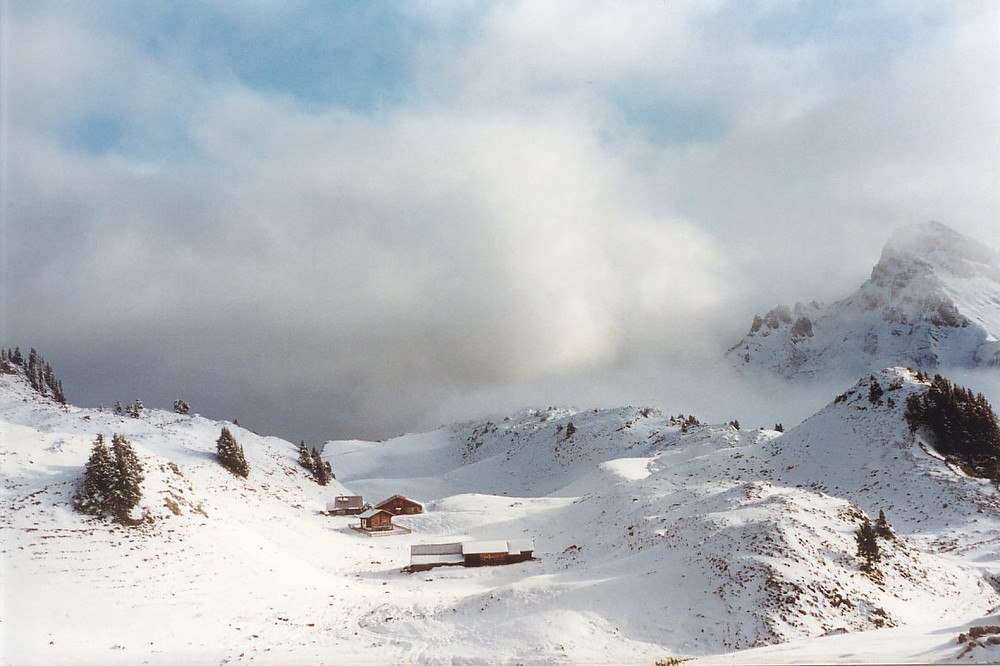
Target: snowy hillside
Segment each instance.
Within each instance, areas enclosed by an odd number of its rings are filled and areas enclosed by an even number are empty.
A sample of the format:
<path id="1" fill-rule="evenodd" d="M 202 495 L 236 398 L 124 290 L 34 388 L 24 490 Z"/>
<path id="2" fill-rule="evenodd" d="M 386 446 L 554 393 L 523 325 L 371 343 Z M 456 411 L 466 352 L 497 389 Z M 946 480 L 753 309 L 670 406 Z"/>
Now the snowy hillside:
<path id="1" fill-rule="evenodd" d="M 989 645 L 990 636 L 957 643 L 972 627 L 1000 624 L 1000 494 L 990 482 L 968 478 L 945 462 L 902 419 L 906 396 L 928 387 L 902 368 L 880 372 L 881 402 L 871 401 L 868 376 L 802 424 L 787 431 L 700 424 L 693 417 L 665 416 L 651 408 L 536 410 L 382 442 L 328 442 L 324 453 L 338 480 L 324 489 L 296 464 L 296 446 L 231 424 L 148 409 L 140 419 L 60 405 L 37 395 L 20 376 L 0 376 L 0 435 L 5 509 L 2 514 L 2 656 L 9 663 L 650 663 L 670 656 L 729 663 L 1000 660 L 1000 645 Z M 72 512 L 71 499 L 96 434 L 122 433 L 133 443 L 146 471 L 141 527 L 122 527 Z M 463 540 L 534 538 L 536 560 L 500 567 L 449 567 L 409 574 L 409 545 Z M 413 531 L 374 539 L 349 528 L 358 518 L 323 514 L 328 499 L 345 492 L 363 493 L 371 502 L 399 492 L 422 502 L 426 512 L 394 520 Z M 873 521 L 882 509 L 896 536 L 880 539 L 881 559 L 873 573 L 862 572 L 854 535 L 866 513 Z M 245 450 L 252 471 L 247 479 L 235 478 L 215 461 L 215 441 L 227 424 Z"/>
<path id="2" fill-rule="evenodd" d="M 746 337 L 726 353 L 729 360 L 738 368 L 765 370 L 789 378 L 808 378 L 818 376 L 854 376 L 896 365 L 926 369 L 945 368 L 972 368 L 1000 365 L 1000 253 L 955 232 L 940 223 L 932 222 L 900 228 L 888 241 L 870 277 L 853 295 L 829 305 L 796 303 L 795 307 L 779 306 L 762 317 L 756 316 Z"/>

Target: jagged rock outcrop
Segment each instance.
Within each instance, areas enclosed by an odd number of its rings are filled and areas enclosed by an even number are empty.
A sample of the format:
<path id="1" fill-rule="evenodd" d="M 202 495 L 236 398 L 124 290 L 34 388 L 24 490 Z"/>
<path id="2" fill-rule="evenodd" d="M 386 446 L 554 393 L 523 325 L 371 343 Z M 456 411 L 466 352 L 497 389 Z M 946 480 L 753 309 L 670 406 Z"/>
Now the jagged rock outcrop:
<path id="1" fill-rule="evenodd" d="M 909 366 L 922 369 L 1000 367 L 1000 253 L 937 222 L 906 226 L 896 231 L 887 243 L 868 280 L 853 295 L 829 305 L 815 303 L 780 306 L 761 316 L 755 316 L 747 336 L 727 352 L 728 359 L 739 368 L 763 370 L 789 378 L 806 378 L 833 373 L 856 375 L 887 366 Z"/>

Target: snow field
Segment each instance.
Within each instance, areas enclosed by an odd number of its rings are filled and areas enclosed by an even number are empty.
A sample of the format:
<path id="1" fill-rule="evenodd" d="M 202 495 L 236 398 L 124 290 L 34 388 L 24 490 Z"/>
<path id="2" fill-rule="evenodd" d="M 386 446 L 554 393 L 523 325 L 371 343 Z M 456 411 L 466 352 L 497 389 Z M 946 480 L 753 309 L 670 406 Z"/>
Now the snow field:
<path id="1" fill-rule="evenodd" d="M 931 453 L 900 417 L 906 394 L 920 387 L 904 369 L 877 374 L 896 407 L 867 402 L 867 377 L 815 416 L 785 433 L 688 423 L 649 409 L 627 408 L 601 411 L 539 410 L 377 443 L 330 442 L 324 452 L 338 479 L 322 489 L 297 466 L 295 445 L 231 426 L 252 467 L 248 480 L 229 475 L 213 458 L 221 423 L 149 409 L 140 420 L 36 400 L 14 377 L 0 378 L 3 495 L 1 648 L 6 663 L 509 663 L 649 663 L 668 656 L 697 657 L 713 664 L 819 661 L 953 661 L 961 651 L 954 638 L 971 625 L 997 623 L 1000 535 L 998 492 L 991 484 L 966 478 Z M 71 498 L 96 433 L 122 432 L 133 443 L 147 472 L 141 509 L 152 520 L 137 528 L 116 527 L 72 512 Z M 405 574 L 411 543 L 534 537 L 537 560 L 504 567 L 448 567 Z M 399 492 L 425 503 L 425 514 L 395 517 L 411 534 L 370 538 L 349 529 L 357 518 L 324 516 L 326 501 L 340 493 L 362 493 L 372 503 Z M 898 538 L 883 542 L 879 579 L 860 572 L 853 536 L 863 512 L 873 519 L 883 507 Z M 993 648 L 974 648 L 962 660 L 997 661 Z"/>

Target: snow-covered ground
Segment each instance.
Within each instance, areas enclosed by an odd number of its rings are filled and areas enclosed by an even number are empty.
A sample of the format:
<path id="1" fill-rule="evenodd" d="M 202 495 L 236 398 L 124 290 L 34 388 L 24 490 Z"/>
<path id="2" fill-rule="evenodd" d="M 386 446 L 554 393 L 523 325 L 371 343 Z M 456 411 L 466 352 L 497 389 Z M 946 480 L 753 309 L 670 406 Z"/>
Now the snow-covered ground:
<path id="1" fill-rule="evenodd" d="M 903 662 L 1000 662 L 1000 645 L 960 645 L 956 638 L 973 626 L 1000 624 L 1000 493 L 991 483 L 963 476 L 909 431 L 902 415 L 907 394 L 924 389 L 908 371 L 892 368 L 876 375 L 885 392 L 881 405 L 869 402 L 868 376 L 811 418 L 786 432 L 701 423 L 648 408 L 536 410 L 382 442 L 328 442 L 324 452 L 338 479 L 321 488 L 298 466 L 296 445 L 224 423 L 149 409 L 140 419 L 53 403 L 34 394 L 20 376 L 0 376 L 0 429 L 3 484 L 1 653 L 6 663 L 610 663 L 651 663 L 668 657 L 696 658 L 695 663 Z M 144 465 L 143 526 L 125 528 L 74 513 L 70 502 L 96 434 L 122 433 L 132 442 Z M 411 544 L 534 537 L 536 560 L 502 567 L 449 567 L 405 574 Z M 349 528 L 359 519 L 324 515 L 325 503 L 340 493 L 360 493 L 373 503 L 398 492 L 424 503 L 425 513 L 394 519 L 411 533 L 371 539 Z M 879 576 L 862 573 L 853 536 L 864 514 L 874 519 L 882 508 L 897 536 L 883 540 Z M 225 424 L 245 450 L 252 472 L 244 481 L 215 462 L 215 442 Z"/>

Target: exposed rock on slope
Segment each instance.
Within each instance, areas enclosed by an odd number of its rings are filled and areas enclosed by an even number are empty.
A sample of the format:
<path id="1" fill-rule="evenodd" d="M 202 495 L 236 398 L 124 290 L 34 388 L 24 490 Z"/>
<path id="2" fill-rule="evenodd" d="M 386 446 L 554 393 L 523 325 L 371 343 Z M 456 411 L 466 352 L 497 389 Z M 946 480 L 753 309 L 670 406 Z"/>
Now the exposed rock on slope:
<path id="1" fill-rule="evenodd" d="M 1000 366 L 1000 256 L 997 252 L 936 222 L 900 228 L 887 243 L 868 281 L 854 294 L 830 305 L 797 303 L 794 307 L 780 306 L 761 316 L 756 316 L 746 337 L 727 352 L 727 357 L 736 367 L 769 371 L 788 378 L 805 378 L 830 374 L 855 376 L 890 366 L 906 366 L 924 369 Z"/>

